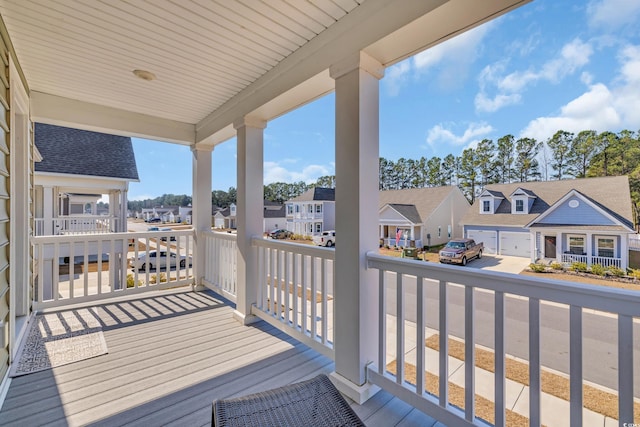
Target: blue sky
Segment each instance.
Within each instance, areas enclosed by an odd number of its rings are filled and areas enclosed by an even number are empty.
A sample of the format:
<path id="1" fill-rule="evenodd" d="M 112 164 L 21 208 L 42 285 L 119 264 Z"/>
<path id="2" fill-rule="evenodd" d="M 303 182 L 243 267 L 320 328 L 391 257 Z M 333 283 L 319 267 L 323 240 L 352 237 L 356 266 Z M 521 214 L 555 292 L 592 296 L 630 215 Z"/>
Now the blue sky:
<path id="1" fill-rule="evenodd" d="M 536 0 L 513 12 L 388 68 L 380 84 L 380 155 L 389 159 L 458 155 L 484 138 L 495 139 L 508 134 L 545 140 L 559 129 L 575 132 L 588 129 L 599 131 L 640 130 L 640 27 L 636 23 L 640 17 L 640 0 L 616 0 L 570 1 Z M 334 98 L 331 94 L 275 120 L 269 122 L 264 135 L 264 183 L 304 181 L 311 183 L 321 176 L 335 173 L 334 124 Z M 129 199 L 134 200 L 156 197 L 164 193 L 191 194 L 191 154 L 188 147 L 134 139 L 134 148 L 141 182 L 130 184 Z M 236 139 L 218 145 L 213 152 L 212 188 L 225 190 L 236 185 Z"/>

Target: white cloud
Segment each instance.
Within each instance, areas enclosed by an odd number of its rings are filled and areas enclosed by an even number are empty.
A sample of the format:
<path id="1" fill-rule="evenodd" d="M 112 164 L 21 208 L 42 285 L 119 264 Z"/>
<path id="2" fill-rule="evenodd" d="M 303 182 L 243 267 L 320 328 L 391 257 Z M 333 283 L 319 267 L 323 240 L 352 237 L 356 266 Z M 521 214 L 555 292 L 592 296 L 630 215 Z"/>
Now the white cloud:
<path id="1" fill-rule="evenodd" d="M 430 129 L 429 129 L 426 142 L 431 146 L 437 143 L 451 144 L 457 146 L 461 146 L 472 143 L 476 138 L 489 134 L 495 129 L 487 123 L 481 122 L 479 123 L 470 123 L 464 131 L 460 135 L 456 135 L 453 131 L 441 124 L 436 125 Z"/>
<path id="2" fill-rule="evenodd" d="M 289 183 L 294 182 L 303 181 L 307 183 L 314 183 L 319 177 L 334 174 L 333 170 L 330 166 L 320 165 L 309 165 L 297 171 L 293 169 L 289 166 L 285 168 L 278 162 L 264 162 L 264 184 L 266 185 L 276 182 L 285 182 Z M 282 163 L 291 163 L 289 160 Z"/>
<path id="3" fill-rule="evenodd" d="M 437 77 L 439 85 L 446 88 L 459 84 L 467 75 L 469 66 L 477 59 L 482 41 L 491 28 L 495 25 L 496 21 L 491 21 L 470 30 L 417 54 L 411 58 L 394 65 L 385 71 L 383 82 L 389 95 L 394 96 L 398 95 L 402 87 L 412 78 L 423 73 L 428 73 L 432 68 L 441 67 Z"/>
<path id="4" fill-rule="evenodd" d="M 522 92 L 530 85 L 542 80 L 557 84 L 564 78 L 574 73 L 588 63 L 593 51 L 592 45 L 577 38 L 564 45 L 556 57 L 548 61 L 538 70 L 532 69 L 521 71 L 515 71 L 504 75 L 507 63 L 503 61 L 486 66 L 478 76 L 480 90 L 475 99 L 475 107 L 477 112 L 494 112 L 506 106 L 518 103 L 522 100 Z M 495 87 L 496 94 L 492 96 L 487 94 Z"/>
<path id="5" fill-rule="evenodd" d="M 546 140 L 560 129 L 573 132 L 589 129 L 601 132 L 607 130 L 636 129 L 640 128 L 640 62 L 640 46 L 627 46 L 621 50 L 618 58 L 620 62 L 620 69 L 617 77 L 609 87 L 602 83 L 589 84 L 589 90 L 560 108 L 560 113 L 554 116 L 540 117 L 532 120 L 522 132 L 522 136 L 533 137 L 540 140 Z"/>
<path id="6" fill-rule="evenodd" d="M 634 23 L 640 13 L 640 3 L 636 0 L 600 0 L 600 1 L 591 1 L 587 7 L 587 18 L 590 26 L 605 29 L 612 29 L 625 24 Z"/>

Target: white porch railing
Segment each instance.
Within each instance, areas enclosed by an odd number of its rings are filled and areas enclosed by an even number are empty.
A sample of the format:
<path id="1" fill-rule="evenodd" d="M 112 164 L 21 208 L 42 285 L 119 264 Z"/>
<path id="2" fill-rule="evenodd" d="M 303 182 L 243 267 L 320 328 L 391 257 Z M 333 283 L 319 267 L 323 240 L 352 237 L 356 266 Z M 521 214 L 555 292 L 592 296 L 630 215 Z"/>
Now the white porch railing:
<path id="1" fill-rule="evenodd" d="M 630 236 L 629 239 L 629 249 L 632 250 L 640 250 L 640 235 L 636 234 L 637 235 Z"/>
<path id="2" fill-rule="evenodd" d="M 570 264 L 576 262 L 581 262 L 586 264 L 588 261 L 588 257 L 587 255 L 567 254 L 563 253 L 561 259 L 563 264 L 564 263 L 568 263 Z"/>
<path id="3" fill-rule="evenodd" d="M 35 264 L 33 270 L 36 277 L 37 289 L 35 297 L 35 309 L 53 307 L 164 288 L 192 284 L 193 244 L 193 230 L 169 231 L 133 233 L 118 233 L 83 235 L 40 236 L 32 238 Z M 155 251 L 157 256 L 150 258 L 150 253 Z M 136 269 L 133 261 L 138 259 Z"/>
<path id="4" fill-rule="evenodd" d="M 206 231 L 201 234 L 205 243 L 204 248 L 205 252 L 204 281 L 205 285 L 234 302 L 236 301 L 237 291 L 237 238 L 236 234 Z"/>
<path id="5" fill-rule="evenodd" d="M 251 313 L 279 328 L 284 329 L 290 335 L 331 358 L 335 358 L 333 347 L 333 329 L 334 321 L 333 286 L 335 250 L 308 245 L 268 240 L 261 237 L 253 237 L 252 244 L 258 251 L 258 288 L 257 305 Z"/>
<path id="6" fill-rule="evenodd" d="M 613 267 L 621 268 L 622 264 L 622 258 L 604 257 L 593 256 L 592 258 L 591 256 L 591 265 L 598 264 L 602 265 L 604 267 L 610 267 L 615 266 Z"/>
<path id="7" fill-rule="evenodd" d="M 118 218 L 106 216 L 68 216 L 55 218 L 48 220 L 41 218 L 35 218 L 35 236 L 53 235 L 70 234 L 86 234 L 109 233 L 118 232 Z"/>
<path id="8" fill-rule="evenodd" d="M 634 319 L 640 318 L 640 295 L 632 291 L 604 288 L 567 282 L 536 279 L 510 274 L 455 267 L 387 257 L 372 252 L 367 255 L 368 267 L 379 270 L 378 290 L 380 299 L 379 308 L 379 351 L 377 360 L 367 368 L 369 381 L 394 394 L 447 425 L 478 425 L 474 400 L 476 393 L 474 363 L 464 363 L 464 404 L 457 407 L 450 403 L 449 386 L 448 338 L 450 334 L 450 316 L 463 312 L 465 361 L 475 361 L 477 317 L 483 315 L 476 308 L 477 289 L 492 294 L 493 309 L 495 371 L 494 378 L 495 425 L 505 425 L 506 409 L 505 348 L 506 306 L 516 299 L 504 296 L 508 294 L 526 298 L 528 306 L 528 318 L 529 378 L 529 425 L 541 425 L 541 301 L 564 304 L 566 308 L 569 332 L 569 377 L 571 393 L 569 408 L 571 425 L 583 425 L 583 314 L 587 308 L 602 311 L 617 318 L 617 330 L 618 414 L 621 421 L 634 419 L 634 365 L 637 369 L 638 359 L 634 361 L 633 328 Z M 408 380 L 405 370 L 407 341 L 413 340 L 417 343 L 425 343 L 426 305 L 430 303 L 426 290 L 429 285 L 437 302 L 439 344 L 438 381 L 437 393 L 432 394 L 425 391 L 427 365 L 424 345 L 415 344 L 415 379 Z M 449 296 L 454 292 L 462 297 L 462 307 L 452 308 Z M 415 316 L 415 335 L 407 333 L 407 315 Z M 396 316 L 394 325 L 387 324 L 389 310 Z M 389 371 L 386 364 L 395 361 L 395 374 Z M 407 307 L 414 299 L 416 304 L 412 314 Z M 395 356 L 388 357 L 388 348 L 395 348 Z M 415 294 L 407 294 L 410 287 Z"/>

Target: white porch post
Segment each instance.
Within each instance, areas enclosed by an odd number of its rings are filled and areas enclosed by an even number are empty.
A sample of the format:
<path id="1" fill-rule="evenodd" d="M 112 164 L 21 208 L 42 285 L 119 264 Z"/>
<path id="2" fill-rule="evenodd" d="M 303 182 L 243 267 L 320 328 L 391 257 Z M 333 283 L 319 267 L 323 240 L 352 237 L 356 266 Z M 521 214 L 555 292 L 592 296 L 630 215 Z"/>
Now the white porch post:
<path id="1" fill-rule="evenodd" d="M 563 249 L 562 233 L 557 231 L 556 236 L 556 259 L 558 262 L 562 262 L 562 247 Z"/>
<path id="2" fill-rule="evenodd" d="M 530 260 L 533 264 L 539 258 L 544 258 L 544 246 L 542 249 L 538 247 L 538 235 L 540 235 L 540 239 L 543 245 L 544 245 L 544 236 L 534 231 L 530 231 Z M 539 252 L 542 255 L 538 256 Z"/>
<path id="3" fill-rule="evenodd" d="M 378 185 L 379 141 L 379 80 L 383 75 L 384 70 L 381 64 L 363 52 L 331 67 L 331 75 L 335 80 L 336 150 L 336 231 L 342 242 L 336 246 L 335 267 L 335 371 L 332 375 L 338 388 L 356 402 L 362 403 L 378 391 L 377 387 L 366 384 L 366 365 L 376 359 L 378 340 L 378 307 L 377 272 L 366 269 L 366 252 L 378 250 L 376 231 L 379 221 L 378 215 L 379 193 Z"/>
<path id="4" fill-rule="evenodd" d="M 620 248 L 620 252 L 619 256 L 621 259 L 621 269 L 626 270 L 628 264 L 629 252 L 629 245 L 628 247 L 629 239 L 629 235 L 620 235 L 620 241 L 621 243 Z"/>
<path id="5" fill-rule="evenodd" d="M 211 230 L 211 198 L 212 186 L 211 182 L 212 178 L 212 146 L 201 146 L 195 145 L 191 147 L 192 157 L 192 225 L 195 231 L 193 254 L 194 259 L 193 262 L 194 289 L 199 290 L 204 289 L 202 282 L 204 276 L 205 254 L 205 247 L 202 232 Z"/>
<path id="6" fill-rule="evenodd" d="M 591 233 L 586 233 L 586 245 L 587 261 L 587 265 L 590 266 L 592 265 L 593 251 L 593 242 L 592 244 L 593 234 Z"/>
<path id="7" fill-rule="evenodd" d="M 43 188 L 43 229 L 42 231 L 44 236 L 49 236 L 54 234 L 53 222 L 55 206 L 54 192 L 54 188 L 45 186 Z"/>
<path id="8" fill-rule="evenodd" d="M 121 197 L 122 201 L 121 210 L 121 218 L 120 220 L 121 222 L 119 226 L 119 231 L 122 232 L 126 232 L 128 231 L 127 222 L 128 200 L 128 189 L 127 191 L 126 189 L 121 191 Z"/>
<path id="9" fill-rule="evenodd" d="M 237 258 L 237 293 L 236 310 L 233 317 L 245 325 L 255 322 L 257 318 L 251 314 L 251 307 L 256 303 L 258 284 L 258 263 L 256 250 L 251 245 L 251 237 L 262 235 L 263 213 L 263 131 L 266 126 L 266 121 L 253 118 L 246 117 L 235 122 L 234 126 L 237 131 L 237 197 L 236 216 L 238 257 Z"/>

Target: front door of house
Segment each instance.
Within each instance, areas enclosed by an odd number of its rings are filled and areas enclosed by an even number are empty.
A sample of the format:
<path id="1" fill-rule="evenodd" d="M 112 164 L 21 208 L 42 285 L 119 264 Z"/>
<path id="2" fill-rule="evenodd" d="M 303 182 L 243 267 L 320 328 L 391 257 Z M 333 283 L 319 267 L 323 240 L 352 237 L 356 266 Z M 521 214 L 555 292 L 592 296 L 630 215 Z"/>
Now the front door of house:
<path id="1" fill-rule="evenodd" d="M 547 258 L 556 258 L 556 236 L 545 236 L 544 257 Z"/>

